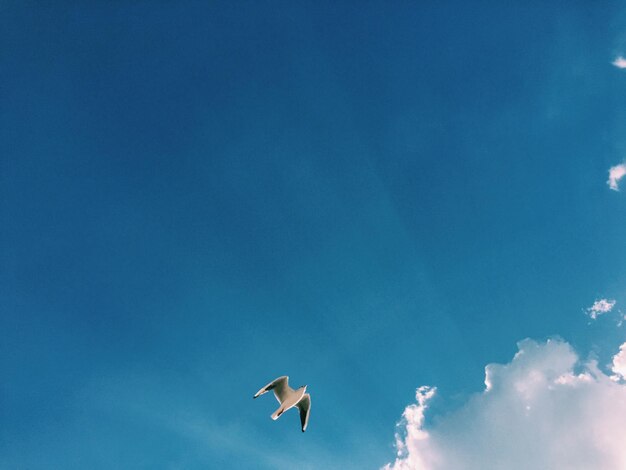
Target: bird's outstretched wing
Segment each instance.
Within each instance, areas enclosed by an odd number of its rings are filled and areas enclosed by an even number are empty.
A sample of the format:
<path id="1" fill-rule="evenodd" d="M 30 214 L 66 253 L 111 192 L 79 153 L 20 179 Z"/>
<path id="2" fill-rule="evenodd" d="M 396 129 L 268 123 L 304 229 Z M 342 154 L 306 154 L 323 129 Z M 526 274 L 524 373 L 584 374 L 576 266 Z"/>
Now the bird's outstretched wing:
<path id="1" fill-rule="evenodd" d="M 280 404 L 282 403 L 289 391 L 293 391 L 288 384 L 288 376 L 281 376 L 270 383 L 261 389 L 255 394 L 253 398 L 256 398 L 261 395 L 271 390 L 273 390 L 276 398 Z"/>
<path id="2" fill-rule="evenodd" d="M 299 409 L 300 417 L 302 428 L 302 432 L 306 432 L 305 431 L 307 427 L 310 413 L 311 403 L 310 395 L 308 393 L 303 395 L 303 398 L 296 404 Z"/>

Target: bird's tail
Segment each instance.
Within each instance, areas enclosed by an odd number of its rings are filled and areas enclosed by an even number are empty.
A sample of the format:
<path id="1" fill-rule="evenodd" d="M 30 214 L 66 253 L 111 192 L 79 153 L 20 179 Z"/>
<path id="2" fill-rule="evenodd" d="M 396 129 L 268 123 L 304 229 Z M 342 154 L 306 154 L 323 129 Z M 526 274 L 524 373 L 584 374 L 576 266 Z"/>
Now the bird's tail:
<path id="1" fill-rule="evenodd" d="M 281 405 L 271 416 L 272 420 L 275 420 L 279 418 L 285 410 Z"/>

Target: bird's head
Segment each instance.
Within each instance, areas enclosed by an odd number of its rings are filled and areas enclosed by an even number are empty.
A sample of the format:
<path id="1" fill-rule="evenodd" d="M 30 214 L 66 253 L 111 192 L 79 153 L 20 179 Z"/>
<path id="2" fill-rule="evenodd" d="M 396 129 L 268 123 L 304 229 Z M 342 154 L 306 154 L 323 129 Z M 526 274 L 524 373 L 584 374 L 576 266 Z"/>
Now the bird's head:
<path id="1" fill-rule="evenodd" d="M 304 389 L 304 391 L 306 391 L 307 385 L 303 385 L 305 386 L 302 386 L 299 388 Z"/>

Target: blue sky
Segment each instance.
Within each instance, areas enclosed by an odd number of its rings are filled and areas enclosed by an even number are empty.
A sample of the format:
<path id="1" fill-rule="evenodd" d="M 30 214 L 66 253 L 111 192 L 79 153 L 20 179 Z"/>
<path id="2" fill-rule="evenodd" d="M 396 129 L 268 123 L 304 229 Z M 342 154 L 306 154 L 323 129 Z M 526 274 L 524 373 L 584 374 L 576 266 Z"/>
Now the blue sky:
<path id="1" fill-rule="evenodd" d="M 626 158 L 626 71 L 610 63 L 626 52 L 625 9 L 591 2 L 507 6 L 484 3 L 307 3 L 104 2 L 39 4 L 5 1 L 0 7 L 0 247 L 0 468 L 377 468 L 394 459 L 394 427 L 420 385 L 437 386 L 438 398 L 429 406 L 434 415 L 446 416 L 484 389 L 484 365 L 510 362 L 521 339 L 560 337 L 583 359 L 593 356 L 604 371 L 626 336 L 619 322 L 626 284 L 626 199 L 607 185 L 608 171 Z M 252 393 L 276 376 L 287 374 L 293 386 L 308 384 L 313 401 L 308 433 L 301 435 L 295 411 L 272 423 L 275 401 L 267 396 L 252 402 Z M 611 311 L 593 321 L 585 311 L 600 298 L 616 301 Z"/>

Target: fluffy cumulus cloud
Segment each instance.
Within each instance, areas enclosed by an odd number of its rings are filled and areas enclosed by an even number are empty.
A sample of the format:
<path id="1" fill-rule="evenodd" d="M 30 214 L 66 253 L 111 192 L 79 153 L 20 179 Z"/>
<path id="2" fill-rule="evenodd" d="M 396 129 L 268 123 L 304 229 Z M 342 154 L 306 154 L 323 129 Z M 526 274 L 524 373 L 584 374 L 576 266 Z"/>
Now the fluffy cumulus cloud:
<path id="1" fill-rule="evenodd" d="M 626 379 L 626 343 L 621 345 L 620 350 L 613 358 L 612 366 L 612 370 L 614 374 L 612 378 L 617 381 Z"/>
<path id="2" fill-rule="evenodd" d="M 609 178 L 607 181 L 607 183 L 611 189 L 615 191 L 619 191 L 619 182 L 626 174 L 626 164 L 621 164 L 614 166 L 609 169 Z"/>
<path id="3" fill-rule="evenodd" d="M 425 425 L 424 414 L 435 390 L 424 386 L 417 390 L 417 403 L 406 408 L 396 436 L 397 458 L 383 468 L 387 470 L 429 470 L 452 469 L 456 470 L 523 469 L 587 469 L 622 470 L 626 468 L 626 384 L 624 380 L 626 361 L 626 342 L 614 358 L 612 374 L 603 373 L 594 361 L 583 362 L 566 342 L 554 339 L 541 344 L 528 339 L 518 343 L 519 351 L 509 364 L 491 364 L 486 367 L 485 390 L 473 396 L 458 410 L 436 419 L 432 425 Z"/>
<path id="4" fill-rule="evenodd" d="M 593 305 L 586 310 L 588 315 L 595 320 L 599 316 L 606 313 L 610 312 L 616 304 L 615 300 L 604 299 L 600 299 L 595 301 Z"/>
<path id="5" fill-rule="evenodd" d="M 615 66 L 621 69 L 622 69 L 626 68 L 626 60 L 624 57 L 620 56 L 619 56 L 611 63 Z"/>

